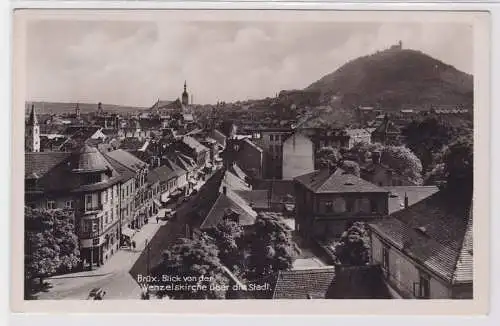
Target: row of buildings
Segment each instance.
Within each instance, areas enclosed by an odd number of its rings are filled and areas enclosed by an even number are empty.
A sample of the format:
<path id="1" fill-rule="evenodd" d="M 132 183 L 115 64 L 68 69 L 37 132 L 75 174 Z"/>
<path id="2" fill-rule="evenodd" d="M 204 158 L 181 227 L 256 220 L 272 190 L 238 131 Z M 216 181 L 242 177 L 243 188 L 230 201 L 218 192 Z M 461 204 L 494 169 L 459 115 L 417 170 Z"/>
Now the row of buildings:
<path id="1" fill-rule="evenodd" d="M 134 233 L 139 229 L 166 204 L 188 195 L 198 188 L 206 176 L 211 174 L 222 161 L 219 154 L 225 145 L 225 138 L 219 137 L 219 142 L 204 135 L 183 133 L 177 129 L 167 137 L 164 132 L 167 128 L 141 130 L 139 126 L 132 135 L 119 135 L 127 129 L 121 128 L 119 116 L 106 114 L 99 104 L 96 118 L 97 124 L 59 125 L 64 132 L 53 137 L 43 137 L 42 129 L 49 126 L 39 123 L 35 107 L 32 107 L 26 123 L 25 144 L 25 205 L 40 209 L 64 209 L 73 211 L 76 232 L 79 239 L 81 258 L 84 266 L 98 266 L 103 264 L 124 245 L 130 245 Z M 154 139 L 150 134 L 151 130 L 157 131 L 159 135 Z M 42 146 L 47 139 L 52 141 L 52 146 Z M 188 105 L 187 92 L 183 97 L 183 104 Z M 77 106 L 76 118 L 81 117 Z"/>

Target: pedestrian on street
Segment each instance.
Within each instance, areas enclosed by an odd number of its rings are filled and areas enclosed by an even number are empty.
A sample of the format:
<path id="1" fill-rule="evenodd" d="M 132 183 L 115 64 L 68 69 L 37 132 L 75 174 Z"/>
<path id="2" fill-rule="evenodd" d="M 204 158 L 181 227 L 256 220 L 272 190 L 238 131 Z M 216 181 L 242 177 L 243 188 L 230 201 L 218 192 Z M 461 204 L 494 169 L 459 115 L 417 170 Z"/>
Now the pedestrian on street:
<path id="1" fill-rule="evenodd" d="M 132 243 L 132 247 L 135 251 L 136 245 L 135 241 L 132 241 L 131 245 Z"/>
<path id="2" fill-rule="evenodd" d="M 159 217 L 157 215 L 156 219 L 158 225 L 159 222 Z"/>

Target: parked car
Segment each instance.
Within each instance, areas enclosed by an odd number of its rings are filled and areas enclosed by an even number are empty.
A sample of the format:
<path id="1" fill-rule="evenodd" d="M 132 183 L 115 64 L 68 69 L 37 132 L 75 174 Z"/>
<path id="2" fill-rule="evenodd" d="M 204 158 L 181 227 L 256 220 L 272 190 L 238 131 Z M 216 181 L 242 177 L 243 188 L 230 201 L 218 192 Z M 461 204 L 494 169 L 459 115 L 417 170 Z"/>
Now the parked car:
<path id="1" fill-rule="evenodd" d="M 89 293 L 88 300 L 102 300 L 106 293 L 106 291 L 101 288 L 93 288 Z"/>

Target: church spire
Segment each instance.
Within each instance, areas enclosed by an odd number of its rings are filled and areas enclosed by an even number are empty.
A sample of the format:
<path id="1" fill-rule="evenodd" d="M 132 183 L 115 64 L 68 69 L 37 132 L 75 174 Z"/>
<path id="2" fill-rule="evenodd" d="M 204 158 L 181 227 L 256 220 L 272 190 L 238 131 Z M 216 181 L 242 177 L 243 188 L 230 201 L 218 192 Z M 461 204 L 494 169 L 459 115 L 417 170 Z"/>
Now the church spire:
<path id="1" fill-rule="evenodd" d="M 28 122 L 29 125 L 32 126 L 38 125 L 38 121 L 37 118 L 34 104 L 32 104 L 31 109 L 31 110 Z"/>

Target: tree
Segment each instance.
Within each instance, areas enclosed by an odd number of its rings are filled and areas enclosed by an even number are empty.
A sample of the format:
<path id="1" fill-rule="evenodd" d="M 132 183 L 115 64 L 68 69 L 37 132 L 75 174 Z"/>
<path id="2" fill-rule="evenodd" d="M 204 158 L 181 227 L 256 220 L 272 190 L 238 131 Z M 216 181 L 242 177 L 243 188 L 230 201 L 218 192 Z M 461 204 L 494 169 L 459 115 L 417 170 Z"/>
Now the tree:
<path id="1" fill-rule="evenodd" d="M 371 154 L 376 151 L 380 152 L 382 151 L 384 146 L 382 144 L 376 143 L 370 143 L 358 142 L 353 145 L 353 146 L 349 151 L 350 157 L 355 160 L 360 164 L 366 163 L 367 159 L 371 158 Z"/>
<path id="2" fill-rule="evenodd" d="M 215 244 L 206 237 L 202 235 L 199 239 L 182 239 L 169 250 L 165 251 L 163 257 L 163 261 L 153 269 L 153 274 L 161 279 L 163 275 L 177 276 L 181 279 L 173 285 L 178 287 L 160 291 L 156 294 L 161 297 L 167 295 L 171 298 L 176 299 L 221 299 L 225 298 L 226 291 L 223 287 L 228 285 L 228 281 L 223 272 L 223 267 L 218 256 L 219 252 Z"/>
<path id="3" fill-rule="evenodd" d="M 218 257 L 224 265 L 234 272 L 240 267 L 241 267 L 243 258 L 242 253 L 243 252 L 242 248 L 243 232 L 241 227 L 235 222 L 227 219 L 222 222 L 206 231 L 206 232 L 213 240 L 219 251 Z"/>
<path id="4" fill-rule="evenodd" d="M 327 168 L 332 165 L 336 165 L 341 159 L 342 157 L 339 150 L 332 147 L 323 147 L 317 151 L 316 156 L 316 163 L 317 167 L 322 168 Z"/>
<path id="5" fill-rule="evenodd" d="M 447 182 L 446 187 L 450 190 L 457 196 L 456 200 L 468 200 L 472 199 L 473 187 L 473 140 L 471 136 L 467 137 L 462 137 L 450 145 L 445 154 L 444 158 L 446 182 Z"/>
<path id="6" fill-rule="evenodd" d="M 248 264 L 249 275 L 253 277 L 260 277 L 268 275 L 278 271 L 291 269 L 294 261 L 300 252 L 300 250 L 293 240 L 291 231 L 284 222 L 282 217 L 275 213 L 260 213 L 257 217 L 253 231 L 248 238 L 249 251 Z"/>
<path id="7" fill-rule="evenodd" d="M 70 271 L 77 267 L 80 262 L 78 244 L 78 239 L 74 231 L 74 227 L 73 223 L 74 217 L 72 211 L 62 210 L 48 210 L 32 209 L 25 206 L 25 277 L 28 287 L 32 287 L 34 278 L 39 278 L 41 284 L 43 284 L 43 279 L 58 272 L 65 272 Z"/>
<path id="8" fill-rule="evenodd" d="M 360 175 L 360 168 L 359 164 L 353 161 L 347 160 L 346 160 L 342 162 L 341 168 L 346 172 L 350 174 L 352 174 L 359 177 Z"/>
<path id="9" fill-rule="evenodd" d="M 409 180 L 418 185 L 422 184 L 423 181 L 422 176 L 422 165 L 419 159 L 410 149 L 403 146 L 387 146 L 383 148 L 381 159 L 381 163 L 393 169 L 402 175 L 408 178 Z"/>
<path id="10" fill-rule="evenodd" d="M 356 265 L 354 266 L 366 265 L 369 261 L 369 238 L 367 232 L 363 223 L 355 222 L 346 229 L 339 242 L 335 247 L 335 256 L 337 264 L 348 265 Z"/>
<path id="11" fill-rule="evenodd" d="M 422 163 L 423 171 L 428 171 L 434 167 L 439 162 L 435 160 L 434 154 L 441 152 L 445 146 L 446 146 L 459 136 L 470 133 L 471 125 L 464 121 L 460 124 L 453 125 L 446 120 L 433 116 L 432 116 L 419 121 L 413 121 L 404 128 L 403 127 L 402 133 L 405 137 L 407 146 L 418 156 Z"/>

